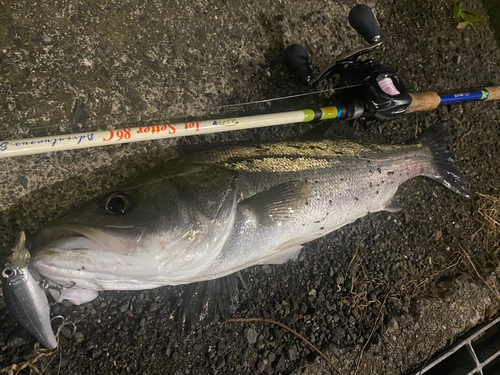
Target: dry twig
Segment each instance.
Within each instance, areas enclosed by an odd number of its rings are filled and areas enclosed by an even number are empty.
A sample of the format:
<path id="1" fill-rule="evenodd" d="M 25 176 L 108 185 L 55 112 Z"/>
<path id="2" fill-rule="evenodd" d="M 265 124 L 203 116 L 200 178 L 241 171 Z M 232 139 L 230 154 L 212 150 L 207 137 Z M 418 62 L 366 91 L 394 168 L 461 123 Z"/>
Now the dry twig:
<path id="1" fill-rule="evenodd" d="M 30 375 L 33 371 L 39 375 L 43 375 L 45 371 L 56 357 L 55 353 L 56 355 L 59 351 L 61 357 L 62 354 L 59 341 L 59 338 L 62 328 L 67 325 L 72 325 L 76 331 L 75 323 L 69 322 L 71 321 L 64 320 L 57 330 L 56 337 L 58 345 L 56 349 L 51 350 L 51 349 L 40 348 L 40 344 L 37 342 L 34 346 L 34 351 L 30 359 L 21 363 L 12 365 L 7 367 L 0 370 L 0 373 L 5 373 L 9 375 L 18 375 L 23 369 L 30 368 Z M 46 357 L 52 357 L 47 364 L 43 370 L 41 370 L 35 365 L 41 357 Z M 83 318 L 76 322 L 77 323 L 84 319 L 86 316 L 83 317 Z M 60 371 L 60 363 L 59 368 L 58 374 Z"/>
<path id="2" fill-rule="evenodd" d="M 261 322 L 274 324 L 279 326 L 293 334 L 298 337 L 302 340 L 310 347 L 322 357 L 323 357 L 332 368 L 336 372 L 341 375 L 343 374 L 325 355 L 310 342 L 305 338 L 297 332 L 284 324 L 277 321 L 271 319 L 261 318 L 230 318 L 225 320 L 228 322 Z"/>
<path id="3" fill-rule="evenodd" d="M 498 240 L 500 237 L 500 197 L 478 193 L 481 204 L 477 211 L 481 215 L 483 219 L 480 230 L 484 233 L 483 242 L 484 247 L 489 250 L 490 254 L 495 262 L 499 262 L 497 255 L 500 247 Z"/>
<path id="4" fill-rule="evenodd" d="M 455 267 L 460 263 L 461 259 L 460 260 L 460 255 L 458 255 L 451 264 L 444 268 L 432 274 L 424 279 L 423 281 L 416 285 L 417 290 L 418 289 L 426 283 L 428 282 L 434 277 L 450 269 Z"/>
<path id="5" fill-rule="evenodd" d="M 341 296 L 341 302 L 352 309 L 359 308 L 363 309 L 375 301 L 368 301 L 368 286 L 376 282 L 376 280 L 372 278 L 370 279 L 364 265 L 365 256 L 361 257 L 359 254 L 359 249 L 361 244 L 371 233 L 362 238 L 359 242 L 352 258 L 346 270 L 346 278 L 351 275 L 350 289 L 347 296 Z"/>
<path id="6" fill-rule="evenodd" d="M 475 272 L 478 277 L 488 288 L 493 294 L 498 301 L 500 301 L 500 294 L 489 285 L 482 277 L 479 273 L 475 265 L 469 255 L 463 248 L 460 244 L 459 246 Z"/>
<path id="7" fill-rule="evenodd" d="M 356 375 L 359 369 L 363 355 L 365 349 L 371 339 L 372 336 L 377 326 L 379 320 L 382 314 L 382 312 L 388 297 L 396 284 L 394 284 L 387 293 L 382 303 L 375 321 L 369 336 L 361 350 L 356 367 L 355 372 L 354 370 L 354 375 Z"/>
<path id="8" fill-rule="evenodd" d="M 30 359 L 22 363 L 18 364 L 14 364 L 5 368 L 0 371 L 0 373 L 5 373 L 9 375 L 16 375 L 20 373 L 23 369 L 30 368 L 30 373 L 33 371 L 37 373 L 38 375 L 42 375 L 42 372 L 34 364 L 42 357 L 48 357 L 54 354 L 56 351 L 40 348 L 39 343 L 36 343 L 34 347 L 34 351 Z"/>

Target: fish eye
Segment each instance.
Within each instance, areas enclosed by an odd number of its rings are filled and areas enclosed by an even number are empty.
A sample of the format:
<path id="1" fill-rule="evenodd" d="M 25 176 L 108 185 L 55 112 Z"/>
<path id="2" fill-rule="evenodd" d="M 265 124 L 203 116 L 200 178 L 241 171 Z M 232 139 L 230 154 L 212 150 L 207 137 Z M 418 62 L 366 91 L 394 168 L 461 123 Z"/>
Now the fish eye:
<path id="1" fill-rule="evenodd" d="M 108 214 L 121 215 L 125 214 L 131 210 L 132 202 L 129 196 L 123 193 L 112 193 L 104 199 L 104 208 Z"/>

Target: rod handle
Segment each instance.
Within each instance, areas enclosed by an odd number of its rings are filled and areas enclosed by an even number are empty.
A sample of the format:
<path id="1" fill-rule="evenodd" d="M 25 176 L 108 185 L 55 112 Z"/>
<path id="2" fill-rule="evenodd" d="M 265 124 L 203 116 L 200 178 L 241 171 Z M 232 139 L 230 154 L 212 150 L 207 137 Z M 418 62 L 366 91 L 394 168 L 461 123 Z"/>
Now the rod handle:
<path id="1" fill-rule="evenodd" d="M 443 99 L 440 95 L 435 92 L 427 92 L 423 93 L 410 94 L 411 99 L 411 103 L 409 107 L 406 112 L 407 113 L 426 111 L 430 111 L 436 109 L 441 103 Z M 483 88 L 480 92 L 487 91 L 488 95 L 486 99 L 479 99 L 479 98 L 463 100 L 456 100 L 455 102 L 467 101 L 474 100 L 484 100 L 489 101 L 496 100 L 500 100 L 500 86 L 494 86 L 492 87 L 487 87 Z"/>
<path id="2" fill-rule="evenodd" d="M 354 6 L 349 13 L 348 19 L 351 26 L 369 43 L 372 44 L 376 43 L 380 41 L 380 31 L 372 9 L 368 6 L 363 4 L 359 4 Z"/>
<path id="3" fill-rule="evenodd" d="M 500 86 L 496 86 L 492 87 L 488 87 L 484 88 L 488 91 L 488 97 L 486 100 L 486 101 L 495 100 L 500 100 Z"/>
<path id="4" fill-rule="evenodd" d="M 419 112 L 424 111 L 430 111 L 436 109 L 439 105 L 441 100 L 439 95 L 435 92 L 426 92 L 424 93 L 410 94 L 411 99 L 411 103 L 409 107 L 406 112 L 407 113 Z"/>

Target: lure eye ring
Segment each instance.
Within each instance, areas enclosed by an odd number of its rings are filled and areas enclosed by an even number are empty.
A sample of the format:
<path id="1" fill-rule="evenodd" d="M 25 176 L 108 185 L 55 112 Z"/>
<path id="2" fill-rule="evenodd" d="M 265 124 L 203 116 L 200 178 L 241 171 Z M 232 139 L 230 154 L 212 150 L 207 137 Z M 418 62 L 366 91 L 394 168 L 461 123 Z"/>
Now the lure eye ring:
<path id="1" fill-rule="evenodd" d="M 133 204 L 132 200 L 128 194 L 124 193 L 118 192 L 116 193 L 112 193 L 105 197 L 103 201 L 103 207 L 106 213 L 114 215 L 123 215 L 129 212 L 132 208 Z"/>
<path id="2" fill-rule="evenodd" d="M 15 278 L 17 276 L 17 272 L 15 268 L 4 268 L 2 272 L 2 277 L 7 280 Z"/>

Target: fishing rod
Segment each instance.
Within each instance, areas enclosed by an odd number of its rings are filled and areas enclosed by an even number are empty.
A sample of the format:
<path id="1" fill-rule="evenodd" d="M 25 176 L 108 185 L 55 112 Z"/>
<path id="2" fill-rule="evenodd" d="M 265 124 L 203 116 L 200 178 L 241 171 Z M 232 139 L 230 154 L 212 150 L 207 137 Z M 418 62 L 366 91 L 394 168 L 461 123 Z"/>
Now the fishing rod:
<path id="1" fill-rule="evenodd" d="M 439 94 L 435 92 L 410 94 L 393 69 L 377 63 L 370 59 L 359 60 L 360 56 L 371 52 L 382 44 L 378 25 L 371 8 L 366 5 L 357 4 L 349 13 L 349 23 L 370 45 L 345 53 L 338 57 L 315 78 L 305 49 L 302 45 L 294 44 L 286 48 L 283 56 L 285 64 L 301 83 L 311 87 L 320 81 L 337 77 L 340 86 L 331 91 L 342 91 L 342 95 L 337 101 L 326 107 L 276 113 L 166 124 L 71 134 L 5 141 L 0 141 L 0 158 L 126 143 L 248 129 L 279 125 L 336 119 L 343 120 L 354 120 L 360 118 L 375 118 L 382 121 L 388 121 L 407 113 L 433 110 L 442 105 L 460 102 L 484 100 L 488 101 L 500 99 L 500 86 L 487 87 L 472 91 L 452 94 Z M 312 94 L 308 93 L 241 104 L 253 104 Z M 240 105 L 234 104 L 217 108 Z"/>

